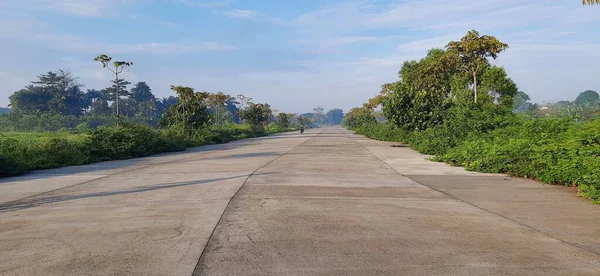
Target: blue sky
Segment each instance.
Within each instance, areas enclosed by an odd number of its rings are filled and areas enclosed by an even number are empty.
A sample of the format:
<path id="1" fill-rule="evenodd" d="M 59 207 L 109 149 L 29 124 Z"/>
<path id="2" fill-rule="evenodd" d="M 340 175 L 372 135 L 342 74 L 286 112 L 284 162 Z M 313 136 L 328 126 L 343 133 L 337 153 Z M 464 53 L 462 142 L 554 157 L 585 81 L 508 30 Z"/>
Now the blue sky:
<path id="1" fill-rule="evenodd" d="M 184 85 L 212 92 L 222 91 L 229 94 L 244 94 L 259 102 L 267 102 L 283 112 L 307 112 L 318 105 L 328 109 L 337 107 L 346 110 L 362 103 L 379 92 L 381 84 L 397 80 L 397 73 L 403 61 L 420 58 L 432 47 L 442 47 L 451 40 L 456 40 L 472 29 L 495 36 L 512 47 L 494 63 L 505 68 L 518 85 L 537 102 L 573 99 L 584 89 L 600 90 L 600 6 L 582 7 L 580 0 L 453 0 L 356 1 L 212 0 L 0 0 L 0 106 L 8 105 L 8 96 L 28 83 L 41 73 L 62 68 L 71 70 L 87 88 L 103 88 L 108 86 L 111 75 L 92 59 L 102 52 L 117 58 L 133 61 L 135 65 L 123 76 L 132 82 L 147 81 L 157 96 L 170 96 L 169 84 Z"/>

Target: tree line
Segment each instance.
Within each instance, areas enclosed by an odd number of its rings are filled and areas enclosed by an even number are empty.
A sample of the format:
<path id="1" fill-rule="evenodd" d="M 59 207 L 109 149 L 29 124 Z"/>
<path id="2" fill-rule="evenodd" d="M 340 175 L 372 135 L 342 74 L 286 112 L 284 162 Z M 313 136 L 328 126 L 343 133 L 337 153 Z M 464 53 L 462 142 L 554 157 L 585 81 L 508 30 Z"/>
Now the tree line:
<path id="1" fill-rule="evenodd" d="M 380 94 L 372 98 L 361 107 L 354 108 L 347 115 L 346 123 L 360 125 L 364 121 L 373 121 L 378 117 L 389 121 L 398 127 L 410 130 L 423 130 L 456 120 L 465 122 L 464 118 L 470 118 L 480 113 L 483 118 L 508 115 L 514 113 L 524 113 L 536 117 L 543 117 L 549 115 L 558 115 L 569 116 L 575 119 L 593 119 L 600 110 L 600 100 L 597 92 L 590 90 L 584 91 L 573 101 L 563 101 L 543 105 L 531 103 L 529 95 L 519 89 L 503 68 L 491 64 L 488 60 L 498 58 L 499 54 L 508 49 L 508 45 L 491 36 L 478 34 L 474 29 L 459 40 L 449 42 L 444 49 L 431 49 L 423 59 L 404 62 L 398 73 L 399 81 L 382 84 Z M 381 107 L 382 113 L 374 114 L 376 107 Z"/>
<path id="2" fill-rule="evenodd" d="M 600 163 L 598 157 L 600 150 L 600 98 L 597 92 L 589 90 L 583 92 L 574 100 L 541 105 L 531 103 L 528 95 L 519 89 L 503 68 L 491 64 L 489 60 L 498 58 L 502 52 L 508 49 L 508 45 L 490 35 L 481 35 L 473 29 L 459 40 L 449 42 L 444 49 L 431 49 L 423 59 L 404 62 L 398 73 L 399 81 L 382 85 L 380 93 L 359 107 L 354 108 L 345 116 L 344 125 L 371 138 L 405 143 L 423 153 L 435 155 L 434 159 L 476 171 L 494 173 L 503 173 L 536 179 L 547 183 L 560 184 L 576 187 L 579 195 L 600 204 Z"/>
<path id="3" fill-rule="evenodd" d="M 121 113 L 127 117 L 142 117 L 156 120 L 169 106 L 174 104 L 178 101 L 176 97 L 158 98 L 153 94 L 149 85 L 145 82 L 138 82 L 129 91 L 126 87 L 132 83 L 122 79 L 112 81 L 113 85 L 101 90 L 91 89 L 83 90 L 83 85 L 79 83 L 72 73 L 66 70 L 61 69 L 39 75 L 36 80 L 22 89 L 13 93 L 9 98 L 11 107 L 13 112 L 25 114 L 46 113 L 77 116 L 90 115 L 108 116 L 116 113 L 116 96 L 118 92 L 120 100 L 119 105 Z"/>
<path id="4" fill-rule="evenodd" d="M 52 126 L 61 124 L 68 128 L 74 127 L 73 123 L 93 128 L 111 121 L 107 118 L 112 118 L 117 127 L 122 120 L 131 120 L 148 123 L 154 126 L 164 127 L 179 126 L 189 131 L 212 125 L 221 126 L 238 123 L 246 123 L 258 128 L 263 128 L 272 123 L 287 128 L 294 124 L 307 126 L 336 125 L 341 123 L 344 113 L 341 109 L 333 109 L 326 113 L 319 107 L 315 108 L 313 113 L 297 114 L 280 112 L 266 103 L 256 103 L 249 97 L 240 94 L 233 96 L 222 92 L 212 93 L 205 91 L 198 91 L 191 87 L 181 86 L 170 86 L 175 96 L 160 98 L 154 95 L 148 83 L 142 81 L 132 84 L 122 76 L 134 63 L 129 61 L 114 61 L 112 57 L 102 54 L 94 59 L 114 75 L 110 86 L 101 90 L 91 89 L 84 90 L 84 87 L 70 71 L 61 69 L 41 74 L 33 82 L 9 96 L 11 116 L 8 122 L 0 117 L 0 128 L 6 129 L 3 124 L 20 123 L 18 130 L 37 129 L 54 130 L 39 126 L 51 121 Z M 3 108 L 2 113 L 10 110 Z M 93 123 L 90 118 L 94 118 Z"/>

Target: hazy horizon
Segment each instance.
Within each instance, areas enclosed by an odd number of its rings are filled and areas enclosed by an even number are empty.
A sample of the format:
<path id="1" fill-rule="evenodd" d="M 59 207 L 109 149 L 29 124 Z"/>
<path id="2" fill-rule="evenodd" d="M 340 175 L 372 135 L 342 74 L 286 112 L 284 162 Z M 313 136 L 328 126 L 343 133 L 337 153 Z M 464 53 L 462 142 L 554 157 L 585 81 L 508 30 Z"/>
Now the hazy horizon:
<path id="1" fill-rule="evenodd" d="M 267 102 L 280 111 L 304 113 L 319 105 L 325 109 L 340 108 L 346 111 L 361 104 L 379 92 L 381 84 L 398 80 L 397 72 L 404 61 L 423 57 L 429 48 L 443 48 L 448 41 L 460 39 L 468 30 L 475 29 L 482 34 L 492 35 L 509 44 L 511 48 L 492 63 L 505 67 L 508 74 L 535 102 L 573 100 L 584 90 L 600 90 L 596 76 L 600 75 L 600 37 L 593 35 L 600 20 L 600 6 L 582 7 L 580 0 L 540 1 L 512 0 L 466 1 L 389 1 L 255 1 L 223 0 L 219 1 L 177 0 L 138 1 L 132 0 L 29 0 L 15 1 L 1 0 L 0 55 L 5 65 L 0 71 L 0 106 L 8 106 L 9 96 L 43 73 L 61 68 L 71 70 L 88 89 L 100 89 L 110 86 L 111 75 L 92 59 L 102 52 L 121 60 L 134 61 L 134 66 L 123 77 L 132 82 L 146 81 L 158 97 L 172 96 L 169 85 L 184 85 L 211 92 L 221 91 L 232 95 L 243 94 L 251 97 L 257 102 Z"/>

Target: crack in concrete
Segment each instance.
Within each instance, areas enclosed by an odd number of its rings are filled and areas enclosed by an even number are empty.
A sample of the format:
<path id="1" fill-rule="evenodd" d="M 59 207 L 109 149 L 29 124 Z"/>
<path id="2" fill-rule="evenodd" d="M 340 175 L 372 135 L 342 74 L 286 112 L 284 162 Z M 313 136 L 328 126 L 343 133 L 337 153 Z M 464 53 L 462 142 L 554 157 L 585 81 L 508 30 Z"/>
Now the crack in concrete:
<path id="1" fill-rule="evenodd" d="M 229 200 L 220 217 L 218 221 L 212 231 L 202 251 L 192 275 L 201 275 L 203 269 L 201 265 L 203 258 L 204 258 L 209 244 L 213 238 L 216 230 L 219 225 L 220 225 L 222 220 L 224 216 L 227 212 L 230 207 L 231 202 L 237 197 L 239 193 L 249 180 L 255 173 L 276 161 L 295 149 L 301 146 L 310 140 L 317 136 L 325 130 L 321 129 L 319 133 L 314 134 L 304 141 L 270 161 L 266 163 L 252 172 L 245 180 L 240 187 Z"/>

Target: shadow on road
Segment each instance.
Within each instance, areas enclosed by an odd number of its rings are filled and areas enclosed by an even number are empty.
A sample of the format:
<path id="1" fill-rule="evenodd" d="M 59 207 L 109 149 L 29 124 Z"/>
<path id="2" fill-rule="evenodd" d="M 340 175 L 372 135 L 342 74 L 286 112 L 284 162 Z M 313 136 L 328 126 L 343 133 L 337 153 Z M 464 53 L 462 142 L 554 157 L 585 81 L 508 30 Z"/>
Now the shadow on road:
<path id="1" fill-rule="evenodd" d="M 194 185 L 203 184 L 240 178 L 246 178 L 250 176 L 249 174 L 237 176 L 200 180 L 170 183 L 148 186 L 143 186 L 124 190 L 100 192 L 84 194 L 74 195 L 48 196 L 50 195 L 40 196 L 36 196 L 2 204 L 0 204 L 0 213 L 5 212 L 29 209 L 43 205 L 53 203 L 63 202 L 87 198 L 104 197 L 114 196 L 118 195 L 140 193 L 173 188 Z M 260 174 L 254 174 L 257 175 L 261 175 L 274 174 L 272 173 L 264 173 Z M 57 191 L 56 193 L 65 192 L 64 191 Z"/>
<path id="2" fill-rule="evenodd" d="M 11 183 L 41 179 L 46 179 L 63 176 L 85 173 L 92 173 L 97 172 L 100 174 L 104 171 L 120 169 L 127 172 L 127 168 L 139 165 L 146 165 L 150 166 L 161 163 L 153 161 L 156 159 L 170 156 L 183 155 L 193 153 L 199 153 L 213 151 L 226 151 L 232 149 L 256 144 L 262 140 L 296 138 L 302 138 L 305 136 L 295 135 L 292 133 L 285 133 L 283 134 L 277 134 L 269 136 L 245 139 L 234 141 L 224 144 L 205 145 L 197 147 L 189 148 L 185 151 L 161 153 L 149 156 L 123 160 L 116 160 L 106 161 L 78 166 L 73 166 L 42 170 L 33 171 L 21 176 L 0 178 L 0 185 L 7 183 Z M 272 152 L 265 152 L 247 156 L 239 155 L 232 155 L 223 157 L 205 158 L 209 160 L 252 157 L 269 156 L 276 155 Z M 176 159 L 168 162 L 175 162 L 180 161 Z M 119 171 L 107 173 L 110 174 L 118 173 Z M 185 156 L 180 159 L 185 159 Z"/>
<path id="3" fill-rule="evenodd" d="M 257 152 L 253 153 L 235 154 L 229 155 L 210 157 L 206 157 L 202 159 L 209 160 L 218 160 L 237 159 L 246 158 L 261 157 L 278 156 L 282 154 L 279 152 Z"/>

